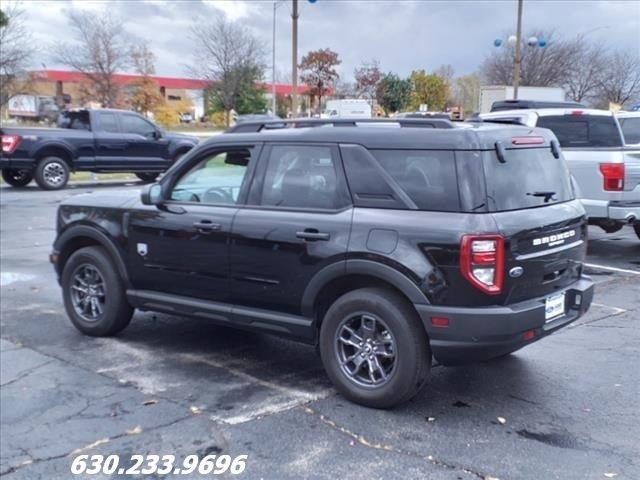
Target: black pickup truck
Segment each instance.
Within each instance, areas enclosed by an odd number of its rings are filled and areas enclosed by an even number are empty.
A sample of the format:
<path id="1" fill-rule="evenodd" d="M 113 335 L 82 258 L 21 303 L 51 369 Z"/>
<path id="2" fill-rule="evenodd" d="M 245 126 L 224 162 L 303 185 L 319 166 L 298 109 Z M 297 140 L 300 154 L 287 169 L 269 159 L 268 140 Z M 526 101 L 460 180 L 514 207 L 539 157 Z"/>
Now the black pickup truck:
<path id="1" fill-rule="evenodd" d="M 150 182 L 199 142 L 196 137 L 165 132 L 148 120 L 135 112 L 109 109 L 90 110 L 82 109 L 62 112 L 58 119 L 58 128 L 1 127 L 2 151 L 0 158 L 0 167 L 4 181 L 13 186 L 26 186 L 33 178 L 41 188 L 49 190 L 61 189 L 65 186 L 72 171 L 108 172 L 134 172 L 141 180 Z"/>

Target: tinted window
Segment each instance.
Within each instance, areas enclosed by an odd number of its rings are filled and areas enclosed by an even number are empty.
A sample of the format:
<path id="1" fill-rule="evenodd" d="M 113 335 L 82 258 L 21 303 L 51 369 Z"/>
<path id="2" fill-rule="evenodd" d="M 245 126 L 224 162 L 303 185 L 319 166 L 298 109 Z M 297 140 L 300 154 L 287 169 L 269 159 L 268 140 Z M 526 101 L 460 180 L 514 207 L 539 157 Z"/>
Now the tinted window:
<path id="1" fill-rule="evenodd" d="M 640 143 L 640 117 L 635 118 L 620 118 L 619 121 L 623 133 L 624 139 L 626 144 L 635 144 Z"/>
<path id="2" fill-rule="evenodd" d="M 487 198 L 489 211 L 502 211 L 543 206 L 566 201 L 573 199 L 569 173 L 564 160 L 554 158 L 550 148 L 533 148 L 511 149 L 506 150 L 505 163 L 500 163 L 495 152 L 484 152 L 484 164 Z"/>
<path id="3" fill-rule="evenodd" d="M 331 147 L 319 146 L 273 146 L 270 151 L 262 189 L 260 205 L 271 206 L 302 208 L 335 209 L 343 207 L 349 204 L 344 185 L 340 180 Z"/>
<path id="4" fill-rule="evenodd" d="M 619 130 L 613 117 L 609 116 L 575 115 L 560 115 L 558 116 L 543 116 L 538 119 L 537 126 L 552 130 L 558 139 L 562 147 L 614 147 L 622 145 Z"/>
<path id="5" fill-rule="evenodd" d="M 89 113 L 86 111 L 72 111 L 68 112 L 62 112 L 59 116 L 57 120 L 57 126 L 60 128 L 64 128 L 80 130 L 90 130 L 90 126 Z"/>
<path id="6" fill-rule="evenodd" d="M 178 180 L 172 190 L 170 198 L 175 201 L 214 204 L 237 204 L 240 190 L 245 178 L 251 154 L 247 148 L 228 152 L 218 153 L 208 156 L 199 162 Z"/>
<path id="7" fill-rule="evenodd" d="M 98 115 L 101 130 L 107 132 L 115 133 L 119 133 L 119 131 L 117 123 L 117 119 L 115 114 L 110 112 L 100 112 Z"/>
<path id="8" fill-rule="evenodd" d="M 139 117 L 134 115 L 121 115 L 121 120 L 122 124 L 123 132 L 127 133 L 138 134 L 149 138 L 153 136 L 156 130 L 154 125 Z"/>
<path id="9" fill-rule="evenodd" d="M 459 202 L 456 169 L 453 152 L 449 151 L 407 150 L 372 150 L 371 152 L 376 158 L 382 167 L 411 199 L 420 210 L 447 211 L 459 211 Z"/>

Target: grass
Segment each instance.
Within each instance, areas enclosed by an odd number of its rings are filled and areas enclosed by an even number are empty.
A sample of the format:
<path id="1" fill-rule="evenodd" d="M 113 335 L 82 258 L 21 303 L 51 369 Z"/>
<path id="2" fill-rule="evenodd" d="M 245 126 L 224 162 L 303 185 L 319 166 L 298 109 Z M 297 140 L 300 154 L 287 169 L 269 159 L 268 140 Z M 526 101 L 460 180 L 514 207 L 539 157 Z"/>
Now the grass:
<path id="1" fill-rule="evenodd" d="M 89 181 L 134 181 L 138 182 L 140 181 L 134 174 L 126 173 L 103 173 L 95 174 L 95 180 L 93 178 L 91 172 L 77 172 L 71 174 L 70 178 L 70 182 L 77 181 L 84 182 Z M 0 185 L 4 185 L 6 182 L 0 177 Z"/>

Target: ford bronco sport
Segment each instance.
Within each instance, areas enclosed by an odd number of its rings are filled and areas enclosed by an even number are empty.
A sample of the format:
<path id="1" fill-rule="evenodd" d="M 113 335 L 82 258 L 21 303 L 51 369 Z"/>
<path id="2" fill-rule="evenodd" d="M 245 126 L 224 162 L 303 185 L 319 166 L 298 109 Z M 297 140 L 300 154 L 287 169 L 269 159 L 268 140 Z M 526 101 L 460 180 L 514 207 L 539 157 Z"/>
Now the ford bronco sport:
<path id="1" fill-rule="evenodd" d="M 389 128 L 389 121 L 325 126 L 313 122 L 292 129 L 293 122 L 281 121 L 272 125 L 241 124 L 245 133 L 224 133 L 198 145 L 156 183 L 135 195 L 131 192 L 78 195 L 64 201 L 58 209 L 56 238 L 51 256 L 61 283 L 65 307 L 74 326 L 89 336 L 115 335 L 128 325 L 135 309 L 191 316 L 243 329 L 266 332 L 317 345 L 328 375 L 344 397 L 372 407 L 389 407 L 410 399 L 427 383 L 433 357 L 445 366 L 504 356 L 546 336 L 576 320 L 591 306 L 594 284 L 583 272 L 587 227 L 584 207 L 576 200 L 558 142 L 549 130 L 518 126 L 484 125 L 455 128 L 447 121 L 406 119 Z"/>

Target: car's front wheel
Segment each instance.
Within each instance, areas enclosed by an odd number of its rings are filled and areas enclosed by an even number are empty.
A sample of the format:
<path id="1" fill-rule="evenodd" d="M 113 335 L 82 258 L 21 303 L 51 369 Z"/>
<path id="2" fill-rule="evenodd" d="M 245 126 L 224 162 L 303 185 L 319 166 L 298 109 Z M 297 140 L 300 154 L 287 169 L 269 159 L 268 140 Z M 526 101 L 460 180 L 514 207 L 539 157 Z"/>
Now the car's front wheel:
<path id="1" fill-rule="evenodd" d="M 431 365 L 431 355 L 428 338 L 413 307 L 403 298 L 390 290 L 378 288 L 365 288 L 350 292 L 337 299 L 328 310 L 321 325 L 320 338 L 320 351 L 323 363 L 328 375 L 339 392 L 347 398 L 362 405 L 378 408 L 392 407 L 410 399 L 427 383 Z"/>
<path id="2" fill-rule="evenodd" d="M 159 173 L 155 172 L 136 172 L 135 175 L 141 180 L 146 183 L 149 183 L 154 182 L 159 175 Z"/>
<path id="3" fill-rule="evenodd" d="M 38 164 L 35 171 L 35 180 L 39 187 L 45 190 L 56 190 L 64 188 L 69 180 L 70 172 L 68 164 L 61 158 L 52 156 L 42 159 Z"/>
<path id="4" fill-rule="evenodd" d="M 10 185 L 16 187 L 23 187 L 30 183 L 33 178 L 33 174 L 30 170 L 18 169 L 2 169 L 2 177 L 5 182 Z"/>
<path id="5" fill-rule="evenodd" d="M 65 308 L 70 319 L 76 328 L 84 334 L 92 336 L 108 336 L 116 334 L 128 326 L 133 314 L 133 310 L 126 299 L 125 288 L 113 262 L 105 250 L 101 247 L 92 246 L 79 249 L 71 255 L 64 267 L 62 275 L 62 287 Z"/>

